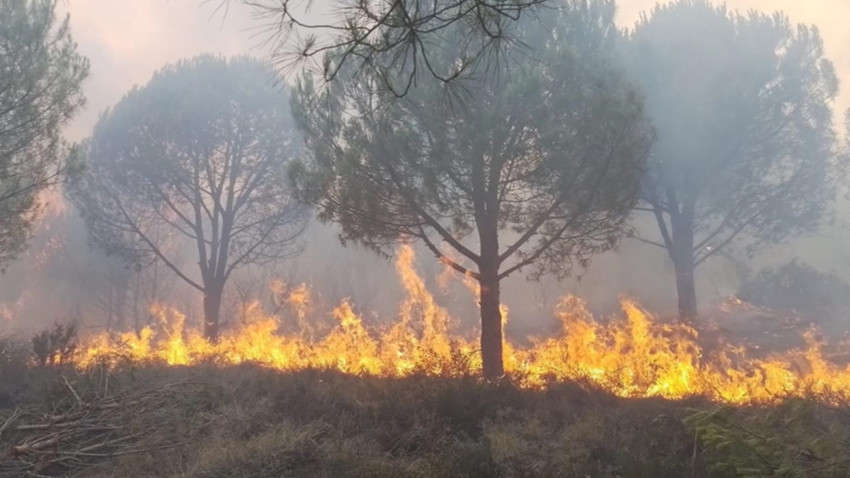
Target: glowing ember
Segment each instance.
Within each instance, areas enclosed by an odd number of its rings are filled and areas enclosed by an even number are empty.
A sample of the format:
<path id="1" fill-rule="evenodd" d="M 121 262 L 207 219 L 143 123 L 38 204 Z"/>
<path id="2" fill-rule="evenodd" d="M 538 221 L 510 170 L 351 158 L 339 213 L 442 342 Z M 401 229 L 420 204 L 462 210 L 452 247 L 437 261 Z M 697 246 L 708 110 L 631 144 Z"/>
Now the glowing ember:
<path id="1" fill-rule="evenodd" d="M 632 301 L 622 301 L 625 319 L 601 324 L 588 313 L 585 303 L 576 297 L 565 297 L 555 311 L 564 328 L 560 336 L 539 341 L 527 348 L 505 344 L 505 369 L 523 387 L 540 388 L 559 381 L 586 380 L 623 397 L 651 397 L 680 398 L 699 395 L 734 404 L 772 402 L 787 396 L 817 395 L 822 401 L 850 402 L 850 367 L 841 367 L 826 360 L 822 346 L 811 333 L 806 335 L 807 348 L 757 359 L 748 357 L 744 349 L 729 346 L 709 354 L 699 348 L 696 331 L 685 325 L 659 323 Z M 467 337 L 453 333 L 449 314 L 437 304 L 414 269 L 412 249 L 404 247 L 395 262 L 407 296 L 401 307 L 399 320 L 390 327 L 369 329 L 346 301 L 332 311 L 336 324 L 330 332 L 318 337 L 307 322 L 305 310 L 310 306 L 310 290 L 303 285 L 289 290 L 284 284 L 274 284 L 276 294 L 285 291 L 289 295 L 282 300 L 296 311 L 289 323 L 297 323 L 301 333 L 281 333 L 282 318 L 265 315 L 257 303 L 245 308 L 241 326 L 224 334 L 218 343 L 207 342 L 198 331 L 185 327 L 185 317 L 177 311 L 161 305 L 153 308 L 160 324 L 143 329 L 140 334 L 100 335 L 87 339 L 75 361 L 82 368 L 101 362 L 163 362 L 174 365 L 189 365 L 203 362 L 223 364 L 255 363 L 282 370 L 317 368 L 334 369 L 345 373 L 397 377 L 418 373 L 452 376 L 479 372 L 481 364 L 474 332 Z"/>

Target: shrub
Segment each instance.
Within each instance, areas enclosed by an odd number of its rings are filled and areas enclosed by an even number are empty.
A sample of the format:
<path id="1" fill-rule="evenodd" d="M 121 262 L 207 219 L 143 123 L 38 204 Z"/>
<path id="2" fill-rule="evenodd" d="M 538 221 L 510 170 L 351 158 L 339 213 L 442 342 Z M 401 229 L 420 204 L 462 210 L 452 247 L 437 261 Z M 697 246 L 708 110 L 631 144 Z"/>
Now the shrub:
<path id="1" fill-rule="evenodd" d="M 35 334 L 32 338 L 33 353 L 37 361 L 40 365 L 57 364 L 67 363 L 72 357 L 77 348 L 77 330 L 75 324 L 65 325 L 57 323 L 52 329 L 47 329 Z"/>
<path id="2" fill-rule="evenodd" d="M 850 285 L 834 275 L 822 272 L 806 264 L 793 260 L 783 265 L 762 269 L 755 276 L 745 279 L 739 288 L 738 295 L 741 299 L 754 305 L 776 309 L 793 309 L 811 319 L 827 320 L 845 316 L 850 309 Z"/>
<path id="3" fill-rule="evenodd" d="M 14 401 L 23 383 L 26 379 L 29 352 L 25 344 L 20 341 L 15 337 L 0 337 L 0 408 L 11 405 Z"/>
<path id="4" fill-rule="evenodd" d="M 792 478 L 839 476 L 850 476 L 850 416 L 846 411 L 819 404 L 815 401 L 801 400 L 791 400 L 775 408 L 736 409 L 729 407 L 722 407 L 696 412 L 686 419 L 686 423 L 692 426 L 702 445 L 709 469 L 715 476 L 743 478 L 779 477 Z"/>
<path id="5" fill-rule="evenodd" d="M 262 476 L 405 477 L 492 477 L 693 478 L 850 476 L 850 413 L 847 406 L 833 408 L 820 404 L 830 397 L 789 401 L 778 406 L 721 408 L 700 400 L 622 399 L 581 384 L 564 384 L 545 390 L 523 390 L 507 381 L 492 385 L 469 378 L 411 377 L 400 379 L 350 376 L 330 371 L 310 370 L 284 373 L 247 364 L 231 367 L 206 365 L 186 367 L 143 366 L 132 369 L 73 370 L 63 367 L 24 368 L 25 396 L 9 406 L 0 405 L 0 425 L 23 410 L 25 414 L 0 435 L 0 451 L 52 432 L 32 425 L 50 426 L 56 415 L 83 411 L 87 420 L 61 423 L 58 427 L 86 426 L 93 410 L 109 410 L 107 433 L 121 444 L 112 455 L 87 456 L 77 476 L 150 476 L 206 478 Z M 11 461 L 0 459 L 0 478 L 23 475 L 8 466 Z M 71 446 L 91 446 L 64 439 L 59 451 L 72 452 Z M 33 464 L 57 452 L 29 456 Z M 38 393 L 43 387 L 52 393 Z"/>

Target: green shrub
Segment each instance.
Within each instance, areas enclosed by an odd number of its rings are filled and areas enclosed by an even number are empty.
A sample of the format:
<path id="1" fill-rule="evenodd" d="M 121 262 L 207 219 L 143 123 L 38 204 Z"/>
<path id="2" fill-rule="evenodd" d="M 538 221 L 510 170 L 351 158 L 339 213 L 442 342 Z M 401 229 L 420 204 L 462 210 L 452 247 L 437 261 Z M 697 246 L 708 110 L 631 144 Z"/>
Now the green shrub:
<path id="1" fill-rule="evenodd" d="M 703 447 L 709 470 L 718 476 L 748 478 L 776 477 L 789 478 L 820 477 L 850 477 L 850 415 L 845 411 L 822 405 L 810 400 L 791 400 L 776 408 L 735 409 L 731 407 L 718 407 L 713 409 L 695 412 L 685 421 L 693 427 Z"/>

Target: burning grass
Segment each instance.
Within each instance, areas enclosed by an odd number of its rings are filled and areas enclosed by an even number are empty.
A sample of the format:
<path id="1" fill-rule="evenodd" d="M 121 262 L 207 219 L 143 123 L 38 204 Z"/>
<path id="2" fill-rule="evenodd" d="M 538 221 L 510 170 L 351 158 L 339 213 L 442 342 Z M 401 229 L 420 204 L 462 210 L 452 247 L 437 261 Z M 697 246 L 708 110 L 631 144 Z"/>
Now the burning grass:
<path id="1" fill-rule="evenodd" d="M 506 377 L 497 383 L 482 383 L 475 340 L 455 332 L 452 317 L 436 303 L 413 268 L 412 251 L 404 249 L 396 261 L 407 295 L 396 323 L 383 327 L 368 327 L 347 302 L 332 310 L 333 326 L 323 331 L 308 319 L 309 289 L 297 286 L 287 297 L 293 317 L 268 316 L 255 304 L 244 311 L 242 324 L 229 330 L 216 344 L 205 341 L 174 308 L 158 307 L 159 324 L 140 333 L 89 337 L 62 349 L 59 356 L 40 354 L 39 367 L 9 341 L 0 350 L 0 476 L 95 476 L 240 477 L 268 476 L 507 477 L 794 477 L 850 476 L 850 369 L 828 359 L 825 345 L 806 332 L 802 347 L 771 353 L 731 344 L 714 333 L 710 344 L 692 327 L 658 321 L 633 301 L 623 301 L 623 315 L 608 322 L 591 317 L 581 299 L 565 297 L 555 314 L 563 325 L 563 335 L 535 341 L 528 347 L 505 344 Z"/>
<path id="2" fill-rule="evenodd" d="M 677 399 L 699 396 L 718 402 L 737 405 L 775 403 L 789 397 L 820 396 L 834 405 L 850 403 L 850 367 L 832 362 L 812 330 L 803 334 L 803 347 L 777 353 L 753 355 L 746 345 L 717 341 L 708 349 L 696 330 L 685 324 L 662 323 L 631 300 L 623 300 L 623 316 L 604 322 L 593 317 L 579 298 L 564 297 L 554 314 L 563 326 L 560 336 L 536 340 L 529 347 L 505 344 L 505 369 L 513 381 L 523 388 L 542 389 L 561 382 L 588 381 L 620 397 L 654 397 Z M 242 312 L 243 323 L 225 333 L 218 343 L 211 343 L 185 324 L 185 318 L 179 311 L 160 305 L 153 310 L 161 322 L 140 332 L 91 337 L 77 348 L 72 360 L 79 366 L 160 363 L 173 365 L 254 363 L 277 370 L 329 369 L 358 376 L 396 378 L 418 374 L 451 377 L 479 374 L 480 362 L 476 340 L 455 331 L 453 319 L 436 302 L 413 267 L 413 250 L 404 247 L 397 258 L 397 270 L 408 296 L 400 307 L 399 321 L 384 328 L 369 328 L 348 302 L 343 302 L 330 313 L 335 324 L 323 333 L 304 327 L 310 295 L 305 287 L 296 287 L 287 299 L 295 319 L 266 315 L 256 303 Z M 301 324 L 301 328 L 281 333 L 284 323 Z"/>
<path id="3" fill-rule="evenodd" d="M 556 384 L 544 390 L 525 389 L 508 380 L 490 385 L 469 377 L 451 378 L 415 375 L 402 378 L 358 377 L 331 371 L 282 372 L 254 365 L 228 366 L 199 365 L 186 367 L 154 366 L 113 369 L 94 368 L 83 374 L 67 367 L 27 368 L 13 401 L 0 408 L 0 476 L 70 476 L 255 477 L 259 476 L 410 477 L 682 477 L 847 476 L 850 471 L 850 411 L 845 407 L 830 407 L 817 400 L 793 399 L 769 406 L 727 407 L 699 399 L 681 400 L 619 398 L 588 383 Z"/>

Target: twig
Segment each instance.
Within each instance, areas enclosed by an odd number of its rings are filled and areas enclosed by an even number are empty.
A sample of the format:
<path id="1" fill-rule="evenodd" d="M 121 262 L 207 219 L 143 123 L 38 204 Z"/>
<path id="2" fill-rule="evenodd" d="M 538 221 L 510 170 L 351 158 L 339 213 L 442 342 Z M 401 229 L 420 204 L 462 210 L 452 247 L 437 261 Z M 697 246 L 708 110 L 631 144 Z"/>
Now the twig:
<path id="1" fill-rule="evenodd" d="M 107 460 L 118 456 L 151 452 L 155 450 L 185 446 L 189 443 L 147 444 L 144 437 L 163 425 L 164 418 L 160 412 L 175 400 L 189 393 L 202 390 L 203 384 L 189 381 L 166 384 L 152 389 L 127 391 L 114 396 L 96 396 L 87 402 L 66 377 L 62 377 L 62 383 L 71 391 L 62 407 L 70 406 L 70 410 L 45 414 L 32 413 L 16 408 L 0 427 L 0 435 L 4 432 L 9 436 L 16 434 L 14 443 L 7 444 L 8 459 L 0 461 L 0 476 L 75 476 L 83 474 Z M 145 417 L 140 423 L 141 429 L 127 430 L 124 424 L 132 417 Z"/>
<path id="2" fill-rule="evenodd" d="M 0 437 L 2 437 L 4 431 L 19 417 L 24 413 L 19 410 L 21 409 L 16 408 L 0 428 Z"/>
<path id="3" fill-rule="evenodd" d="M 80 397 L 68 381 L 66 377 L 64 375 L 60 378 L 64 381 L 64 383 L 74 396 L 77 400 L 78 404 L 82 406 L 83 403 Z"/>

